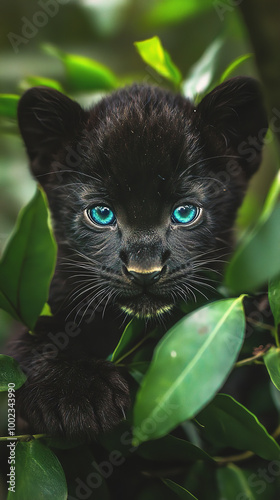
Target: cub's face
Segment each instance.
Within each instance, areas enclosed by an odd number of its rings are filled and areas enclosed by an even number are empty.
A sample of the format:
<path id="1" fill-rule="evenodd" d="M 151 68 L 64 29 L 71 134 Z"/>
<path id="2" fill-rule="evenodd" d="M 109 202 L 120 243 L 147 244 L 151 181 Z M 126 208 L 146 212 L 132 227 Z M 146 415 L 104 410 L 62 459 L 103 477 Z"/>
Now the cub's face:
<path id="1" fill-rule="evenodd" d="M 79 105 L 56 91 L 45 88 L 33 88 L 23 96 L 19 106 L 19 124 L 30 158 L 32 171 L 44 188 L 48 197 L 59 247 L 59 268 L 68 275 L 68 285 L 72 290 L 71 300 L 78 305 L 85 300 L 87 305 L 114 302 L 129 314 L 149 317 L 167 312 L 180 299 L 188 300 L 204 293 L 214 285 L 231 245 L 231 230 L 249 178 L 259 165 L 261 147 L 248 149 L 247 139 L 250 134 L 259 139 L 260 147 L 267 125 L 256 81 L 241 78 L 229 81 L 204 98 L 197 108 L 189 101 L 156 88 L 136 86 L 122 90 L 103 100 L 89 112 L 83 111 Z"/>

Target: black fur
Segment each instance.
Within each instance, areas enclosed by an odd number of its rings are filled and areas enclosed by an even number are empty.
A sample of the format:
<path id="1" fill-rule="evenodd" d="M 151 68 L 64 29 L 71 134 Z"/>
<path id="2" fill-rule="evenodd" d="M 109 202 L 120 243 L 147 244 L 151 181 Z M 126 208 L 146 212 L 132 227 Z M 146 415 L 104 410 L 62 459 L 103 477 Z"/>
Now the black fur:
<path id="1" fill-rule="evenodd" d="M 242 201 L 249 179 L 259 166 L 264 135 L 268 127 L 258 83 L 252 79 L 239 77 L 224 83 L 207 95 L 197 107 L 188 100 L 158 88 L 138 85 L 123 89 L 102 100 L 89 111 L 82 110 L 79 105 L 57 91 L 43 87 L 30 89 L 21 98 L 18 110 L 19 126 L 30 160 L 31 170 L 46 192 L 50 205 L 59 252 L 56 272 L 51 287 L 49 300 L 54 317 L 39 319 L 34 337 L 25 332 L 17 347 L 15 355 L 28 375 L 28 381 L 18 394 L 21 415 L 29 422 L 32 431 L 72 437 L 93 438 L 98 432 L 107 430 L 122 418 L 129 404 L 128 384 L 117 368 L 110 362 L 97 359 L 108 355 L 116 344 L 123 320 L 121 309 L 133 315 L 151 317 L 162 314 L 181 299 L 190 300 L 200 292 L 206 293 L 212 282 L 208 272 L 220 273 L 223 260 L 232 247 L 232 229 L 238 208 Z M 96 228 L 86 219 L 85 210 L 96 204 L 109 205 L 117 215 L 117 225 Z M 190 202 L 203 210 L 200 222 L 190 227 L 174 223 L 171 219 L 173 207 Z M 133 278 L 130 269 L 147 272 L 156 269 L 162 270 L 153 284 L 143 289 Z"/>

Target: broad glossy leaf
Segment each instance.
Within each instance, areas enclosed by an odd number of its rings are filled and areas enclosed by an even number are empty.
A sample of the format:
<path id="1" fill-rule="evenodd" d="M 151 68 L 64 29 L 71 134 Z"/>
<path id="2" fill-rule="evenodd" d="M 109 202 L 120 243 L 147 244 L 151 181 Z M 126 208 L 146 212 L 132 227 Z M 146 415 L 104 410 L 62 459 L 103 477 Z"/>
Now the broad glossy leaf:
<path id="1" fill-rule="evenodd" d="M 280 203 L 278 203 L 270 215 L 247 234 L 235 253 L 226 271 L 226 283 L 229 288 L 237 293 L 254 291 L 276 276 L 280 274 L 280 223 Z"/>
<path id="2" fill-rule="evenodd" d="M 133 43 L 135 46 L 142 59 L 162 76 L 166 78 L 176 85 L 180 83 L 182 78 L 179 70 L 172 61 L 169 54 L 163 47 L 159 38 L 160 37 L 155 36 L 155 37 L 142 41 Z"/>
<path id="3" fill-rule="evenodd" d="M 235 500 L 239 499 L 250 500 L 258 500 L 253 491 L 256 491 L 256 489 L 252 490 L 249 485 L 246 477 L 243 471 L 235 465 L 231 464 L 225 467 L 217 469 L 217 476 L 220 493 L 222 499 L 229 500 Z"/>
<path id="4" fill-rule="evenodd" d="M 191 493 L 181 486 L 173 481 L 168 479 L 162 479 L 163 483 L 171 490 L 175 492 L 180 499 L 185 500 L 197 500 L 197 498 L 191 494 Z"/>
<path id="5" fill-rule="evenodd" d="M 16 446 L 16 484 L 15 493 L 9 491 L 8 500 L 28 500 L 32 499 L 41 500 L 67 500 L 67 486 L 63 470 L 61 465 L 55 454 L 47 447 L 37 440 L 33 440 L 29 442 L 19 442 Z"/>
<path id="6" fill-rule="evenodd" d="M 230 299 L 218 301 L 207 305 L 195 311 L 175 324 L 157 345 L 150 367 L 137 394 L 134 410 L 134 437 L 137 444 L 150 439 L 154 439 L 165 435 L 172 429 L 185 420 L 193 417 L 214 395 L 224 382 L 235 361 L 243 342 L 245 323 L 244 313 L 242 304 L 243 296 L 236 299 Z"/>
<path id="7" fill-rule="evenodd" d="M 6 247 L 0 266 L 0 306 L 15 318 L 23 323 L 32 330 L 47 300 L 50 282 L 54 269 L 56 257 L 56 245 L 49 226 L 48 213 L 44 194 L 39 189 L 32 200 L 20 213 L 15 230 Z"/>
<path id="8" fill-rule="evenodd" d="M 11 383 L 15 384 L 14 389 L 17 389 L 23 385 L 26 380 L 26 376 L 24 374 L 21 370 L 16 360 L 9 356 L 4 355 L 0 354 L 0 391 L 8 391 L 8 384 Z"/>
<path id="9" fill-rule="evenodd" d="M 155 26 L 174 23 L 182 22 L 183 19 L 191 18 L 192 17 L 210 9 L 213 9 L 213 3 L 209 0 L 200 0 L 199 2 L 196 0 L 161 0 L 160 2 L 154 3 L 152 7 L 145 16 L 144 20 L 150 25 Z"/>
<path id="10" fill-rule="evenodd" d="M 265 428 L 259 421 L 255 415 L 235 400 L 231 396 L 224 394 L 218 394 L 215 398 L 197 417 L 198 422 L 204 426 L 204 432 L 213 443 L 226 447 L 228 446 L 242 450 L 249 450 L 263 458 L 269 460 L 280 459 L 280 447 L 271 435 L 269 435 Z"/>
<path id="11" fill-rule="evenodd" d="M 197 460 L 202 460 L 207 462 L 214 463 L 214 460 L 202 449 L 188 441 L 183 440 L 170 435 L 153 441 L 143 443 L 138 447 L 137 452 L 140 456 L 148 460 L 160 461 L 164 461 L 168 462 L 172 461 L 193 462 Z"/>
<path id="12" fill-rule="evenodd" d="M 19 99 L 19 95 L 7 94 L 0 94 L 0 116 L 7 118 L 15 118 L 16 120 L 17 114 L 17 107 Z"/>
<path id="13" fill-rule="evenodd" d="M 220 37 L 212 42 L 195 65 L 191 68 L 189 73 L 183 84 L 183 94 L 188 98 L 195 101 L 197 103 L 214 85 L 218 77 L 217 70 L 217 61 L 218 55 L 221 51 L 224 45 L 224 39 Z"/>
<path id="14" fill-rule="evenodd" d="M 62 51 L 51 45 L 45 44 L 43 48 L 45 52 L 60 59 L 64 64 L 67 74 L 67 83 L 73 90 L 82 91 L 112 90 L 116 88 L 118 84 L 117 78 L 109 68 L 94 60 L 83 56 L 67 53 Z"/>
<path id="15" fill-rule="evenodd" d="M 269 349 L 269 351 L 265 354 L 264 359 L 264 361 L 272 382 L 279 391 L 280 391 L 280 349 L 278 348 L 273 347 Z"/>
<path id="16" fill-rule="evenodd" d="M 236 69 L 245 61 L 254 56 L 250 53 L 247 54 L 238 57 L 233 61 L 232 61 L 223 73 L 220 79 L 220 83 L 224 82 L 225 80 L 229 78 Z"/>
<path id="17" fill-rule="evenodd" d="M 144 337 L 145 324 L 144 320 L 139 319 L 134 317 L 128 324 L 125 329 L 118 344 L 113 353 L 111 359 L 112 362 L 117 362 L 121 357 L 129 352 L 131 348 L 133 348 L 137 343 L 139 341 Z"/>
<path id="18" fill-rule="evenodd" d="M 272 312 L 274 317 L 275 324 L 276 328 L 280 323 L 280 275 L 277 276 L 269 281 L 268 296 L 271 309 Z"/>

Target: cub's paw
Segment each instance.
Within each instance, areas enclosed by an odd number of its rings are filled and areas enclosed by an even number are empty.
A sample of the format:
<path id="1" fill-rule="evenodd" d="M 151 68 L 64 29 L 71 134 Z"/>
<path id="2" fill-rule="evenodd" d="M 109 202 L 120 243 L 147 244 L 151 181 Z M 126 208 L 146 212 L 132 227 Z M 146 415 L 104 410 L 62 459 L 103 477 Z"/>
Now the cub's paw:
<path id="1" fill-rule="evenodd" d="M 63 436 L 70 439 L 93 440 L 99 433 L 108 431 L 125 418 L 125 413 L 129 406 L 130 401 L 128 384 L 113 363 L 101 360 L 80 360 L 61 364 L 48 362 L 44 368 L 44 361 L 40 366 L 40 372 L 34 372 L 30 375 L 26 384 L 17 392 L 18 412 L 29 424 L 33 433 L 44 433 L 54 436 Z"/>

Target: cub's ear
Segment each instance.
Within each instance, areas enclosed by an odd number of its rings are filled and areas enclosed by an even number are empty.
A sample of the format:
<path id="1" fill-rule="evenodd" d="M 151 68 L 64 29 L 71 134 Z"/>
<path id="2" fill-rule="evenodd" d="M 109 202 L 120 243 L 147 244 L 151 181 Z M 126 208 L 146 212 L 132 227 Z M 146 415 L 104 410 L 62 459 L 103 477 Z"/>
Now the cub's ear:
<path id="1" fill-rule="evenodd" d="M 86 112 L 80 107 L 80 105 L 58 91 L 47 87 L 35 87 L 26 91 L 21 98 L 18 105 L 18 122 L 20 131 L 26 146 L 27 151 L 31 161 L 31 165 L 34 175 L 39 174 L 41 169 L 48 161 L 64 142 L 72 138 L 85 120 L 86 116 Z"/>
<path id="2" fill-rule="evenodd" d="M 268 128 L 268 123 L 260 84 L 255 79 L 247 77 L 235 77 L 221 84 L 208 94 L 203 99 L 197 108 L 197 117 L 201 126 L 206 125 L 211 135 L 211 129 L 219 133 L 227 149 L 234 150 L 240 161 L 246 168 L 246 172 L 248 176 L 254 173 L 257 169 L 261 160 L 261 152 L 265 135 Z"/>

